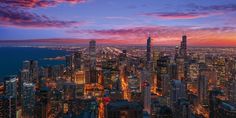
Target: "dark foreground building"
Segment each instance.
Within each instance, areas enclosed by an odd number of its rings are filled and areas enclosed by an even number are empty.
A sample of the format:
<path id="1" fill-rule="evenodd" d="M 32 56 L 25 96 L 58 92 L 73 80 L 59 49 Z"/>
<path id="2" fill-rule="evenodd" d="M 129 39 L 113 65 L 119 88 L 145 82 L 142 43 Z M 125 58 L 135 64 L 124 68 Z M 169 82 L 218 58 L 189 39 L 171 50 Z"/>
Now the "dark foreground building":
<path id="1" fill-rule="evenodd" d="M 142 118 L 143 116 L 143 109 L 141 105 L 139 103 L 135 102 L 129 102 L 126 100 L 117 100 L 119 101 L 112 102 L 107 105 L 106 110 L 105 118 Z"/>

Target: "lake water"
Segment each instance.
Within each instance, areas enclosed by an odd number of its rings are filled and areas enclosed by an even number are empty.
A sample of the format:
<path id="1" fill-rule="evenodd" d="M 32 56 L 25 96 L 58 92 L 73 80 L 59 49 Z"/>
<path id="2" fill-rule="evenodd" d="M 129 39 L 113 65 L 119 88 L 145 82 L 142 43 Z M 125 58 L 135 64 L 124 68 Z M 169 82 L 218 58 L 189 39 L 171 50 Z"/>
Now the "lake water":
<path id="1" fill-rule="evenodd" d="M 22 47 L 0 47 L 0 78 L 4 78 L 3 77 L 8 75 L 17 74 L 21 68 L 22 66 L 22 62 L 25 60 L 38 60 L 39 66 L 47 66 L 52 65 L 65 64 L 65 61 L 53 60 L 54 61 L 44 60 L 44 58 L 56 57 L 59 56 L 63 56 L 69 54 L 68 52 L 60 50 L 53 50 L 44 48 L 40 48 Z"/>

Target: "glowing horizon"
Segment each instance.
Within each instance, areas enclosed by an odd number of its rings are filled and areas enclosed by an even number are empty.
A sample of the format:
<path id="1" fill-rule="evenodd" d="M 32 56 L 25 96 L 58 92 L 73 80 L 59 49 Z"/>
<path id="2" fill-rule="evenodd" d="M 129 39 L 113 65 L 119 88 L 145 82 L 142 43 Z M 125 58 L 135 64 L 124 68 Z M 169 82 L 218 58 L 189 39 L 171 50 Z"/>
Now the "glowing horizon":
<path id="1" fill-rule="evenodd" d="M 124 0 L 114 1 L 116 0 L 52 0 L 24 0 L 20 1 L 16 0 L 9 1 L 1 1 L 0 4 L 0 41 L 4 42 L 9 41 L 22 41 L 30 39 L 36 42 L 35 39 L 39 39 L 46 43 L 52 43 L 51 39 L 62 39 L 65 41 L 58 40 L 58 42 L 64 43 L 73 42 L 89 42 L 85 40 L 95 39 L 102 44 L 145 44 L 146 42 L 148 32 L 151 33 L 154 44 L 163 45 L 178 45 L 184 31 L 188 37 L 188 44 L 192 46 L 236 46 L 236 24 L 235 20 L 236 16 L 236 1 L 232 0 L 224 0 L 220 1 L 208 0 L 208 2 L 202 0 L 198 1 L 178 0 L 168 0 L 164 1 L 158 0 L 139 0 L 135 2 Z"/>

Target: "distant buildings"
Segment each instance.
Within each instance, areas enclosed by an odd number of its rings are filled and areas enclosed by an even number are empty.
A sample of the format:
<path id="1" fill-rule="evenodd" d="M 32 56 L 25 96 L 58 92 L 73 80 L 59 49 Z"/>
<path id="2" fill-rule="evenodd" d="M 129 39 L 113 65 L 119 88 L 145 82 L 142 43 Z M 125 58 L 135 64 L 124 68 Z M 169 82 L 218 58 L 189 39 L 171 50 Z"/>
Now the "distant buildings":
<path id="1" fill-rule="evenodd" d="M 0 82 L 0 117 L 8 118 L 17 117 L 31 117 L 38 118 L 55 117 L 74 118 L 78 117 L 85 118 L 95 118 L 99 117 L 112 118 L 201 118 L 205 117 L 216 118 L 226 117 L 227 118 L 235 118 L 235 105 L 236 97 L 235 88 L 236 83 L 235 74 L 236 66 L 235 62 L 236 58 L 232 56 L 227 60 L 227 54 L 218 55 L 213 48 L 192 48 L 187 51 L 187 36 L 183 34 L 180 46 L 175 48 L 171 47 L 161 49 L 158 47 L 159 54 L 154 53 L 150 36 L 148 37 L 146 46 L 141 48 L 137 46 L 121 49 L 118 47 L 96 47 L 96 40 L 90 40 L 88 48 L 80 47 L 77 49 L 71 48 L 72 54 L 65 56 L 65 65 L 58 65 L 39 67 L 37 61 L 32 60 L 23 62 L 23 67 L 18 76 L 11 76 L 6 78 Z M 210 49 L 214 54 L 207 54 Z"/>

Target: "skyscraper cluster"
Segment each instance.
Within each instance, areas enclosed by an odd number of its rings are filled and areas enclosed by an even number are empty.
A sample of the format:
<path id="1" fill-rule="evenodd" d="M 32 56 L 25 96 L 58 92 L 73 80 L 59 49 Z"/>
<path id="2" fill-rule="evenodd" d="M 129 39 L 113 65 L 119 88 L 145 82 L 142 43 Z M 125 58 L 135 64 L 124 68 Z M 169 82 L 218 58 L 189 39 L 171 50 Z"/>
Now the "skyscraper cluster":
<path id="1" fill-rule="evenodd" d="M 0 117 L 5 118 L 80 118 L 210 118 L 235 118 L 236 116 L 236 78 L 235 72 L 236 68 L 236 58 L 230 54 L 225 54 L 221 49 L 207 48 L 195 48 L 187 46 L 187 36 L 183 35 L 179 45 L 175 47 L 161 47 L 153 45 L 152 36 L 147 38 L 145 47 L 139 46 L 97 46 L 95 40 L 90 40 L 87 47 L 68 48 L 70 54 L 63 57 L 64 64 L 58 65 L 39 66 L 38 60 L 29 60 L 23 61 L 22 67 L 18 75 L 6 77 L 0 82 Z"/>

